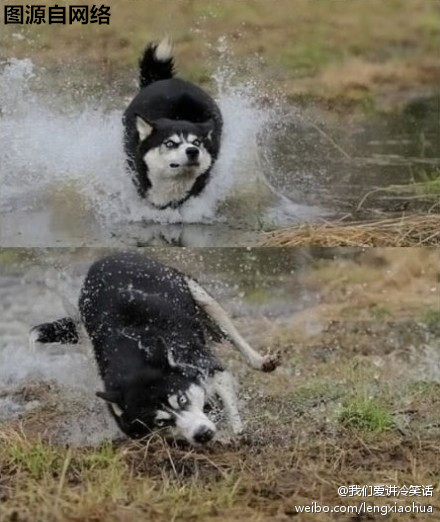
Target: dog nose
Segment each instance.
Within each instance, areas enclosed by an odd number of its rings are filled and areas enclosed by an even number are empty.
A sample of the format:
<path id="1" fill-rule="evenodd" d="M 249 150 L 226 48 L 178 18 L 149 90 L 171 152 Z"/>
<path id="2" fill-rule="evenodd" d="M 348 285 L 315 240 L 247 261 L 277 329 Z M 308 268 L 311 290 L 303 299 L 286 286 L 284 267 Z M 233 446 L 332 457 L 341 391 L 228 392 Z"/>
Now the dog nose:
<path id="1" fill-rule="evenodd" d="M 211 428 L 206 427 L 202 427 L 195 433 L 194 438 L 195 442 L 203 444 L 209 442 L 213 437 L 215 433 Z"/>
<path id="2" fill-rule="evenodd" d="M 197 158 L 199 155 L 199 149 L 195 147 L 189 147 L 186 149 L 186 153 L 189 159 L 193 160 Z"/>

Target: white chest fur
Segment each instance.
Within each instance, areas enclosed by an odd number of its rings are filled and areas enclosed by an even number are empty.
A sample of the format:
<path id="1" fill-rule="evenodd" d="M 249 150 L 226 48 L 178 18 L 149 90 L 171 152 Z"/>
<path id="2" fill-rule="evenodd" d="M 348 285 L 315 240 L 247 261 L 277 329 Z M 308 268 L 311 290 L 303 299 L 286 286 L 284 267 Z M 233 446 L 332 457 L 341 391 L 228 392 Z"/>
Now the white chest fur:
<path id="1" fill-rule="evenodd" d="M 149 176 L 152 186 L 148 192 L 148 198 L 151 203 L 158 207 L 165 206 L 171 202 L 183 200 L 190 191 L 196 180 L 197 176 L 195 172 L 190 172 L 173 178 L 163 177 L 157 172 L 150 172 Z"/>

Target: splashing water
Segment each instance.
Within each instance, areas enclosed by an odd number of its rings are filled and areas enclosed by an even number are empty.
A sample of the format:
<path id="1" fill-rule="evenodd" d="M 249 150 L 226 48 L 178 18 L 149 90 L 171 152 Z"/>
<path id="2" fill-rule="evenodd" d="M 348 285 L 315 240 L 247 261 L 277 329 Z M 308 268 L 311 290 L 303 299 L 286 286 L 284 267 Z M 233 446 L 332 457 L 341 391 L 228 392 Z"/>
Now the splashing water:
<path id="1" fill-rule="evenodd" d="M 93 207 L 98 215 L 104 215 L 115 220 L 115 213 L 121 213 L 120 205 L 115 205 L 115 195 L 125 188 L 122 175 L 124 160 L 121 149 L 121 135 L 120 114 L 116 111 L 105 112 L 102 108 L 87 107 L 80 111 L 57 106 L 57 100 L 47 100 L 44 95 L 32 93 L 30 81 L 35 77 L 34 66 L 29 60 L 12 59 L 0 75 L 0 103 L 3 113 L 0 119 L 0 138 L 5 152 L 0 171 L 2 188 L 1 205 L 6 208 L 19 199 L 30 207 L 38 205 L 46 195 L 56 188 L 72 186 L 83 196 L 84 205 Z"/>
<path id="2" fill-rule="evenodd" d="M 236 186 L 251 186 L 260 180 L 271 190 L 265 179 L 259 156 L 258 136 L 280 118 L 278 109 L 259 108 L 257 103 L 258 89 L 252 84 L 232 85 L 233 72 L 227 68 L 219 69 L 215 76 L 219 94 L 218 100 L 225 122 L 221 154 L 214 168 L 212 180 L 206 189 L 203 198 L 188 201 L 181 209 L 160 211 L 150 207 L 138 197 L 126 168 L 122 144 L 123 133 L 120 110 L 109 110 L 103 101 L 79 106 L 59 95 L 48 94 L 33 90 L 33 82 L 40 75 L 30 60 L 11 59 L 0 73 L 0 137 L 3 153 L 0 169 L 0 206 L 3 212 L 8 211 L 45 209 L 54 194 L 62 194 L 62 201 L 78 205 L 77 212 L 91 212 L 101 226 L 130 222 L 191 223 L 222 221 L 216 212 L 219 203 L 229 195 Z M 279 197 L 282 206 L 287 206 L 294 216 L 301 208 Z"/>
<path id="3" fill-rule="evenodd" d="M 103 390 L 90 341 L 82 334 L 80 343 L 73 345 L 37 343 L 33 351 L 28 343 L 28 333 L 32 326 L 67 316 L 76 318 L 79 291 L 90 263 L 104 253 L 93 249 L 49 249 L 40 251 L 31 263 L 20 258 L 0 265 L 0 422 L 25 415 L 29 411 L 43 419 L 49 412 L 50 416 L 47 426 L 54 441 L 78 445 L 95 444 L 121 435 L 102 400 L 95 397 L 95 391 Z M 271 275 L 267 277 L 254 270 L 255 258 L 250 258 L 248 253 L 237 254 L 234 249 L 225 249 L 221 255 L 216 249 L 188 254 L 187 249 L 165 249 L 154 252 L 158 258 L 172 259 L 175 267 L 187 271 L 189 266 L 194 273 L 200 272 L 203 286 L 226 303 L 234 316 L 253 318 L 254 323 L 261 322 L 262 315 L 274 318 L 281 324 L 293 311 L 302 307 L 303 299 L 292 299 L 291 288 L 287 285 L 294 262 L 298 262 L 295 253 L 274 252 Z M 256 301 L 243 298 L 246 289 L 255 288 L 248 281 L 249 276 L 258 279 L 260 288 L 266 289 Z M 224 347 L 218 350 L 220 359 L 227 358 L 229 351 Z M 280 270 L 279 276 L 274 276 L 273 269 Z M 232 259 L 235 264 L 234 270 L 225 267 L 232 265 Z"/>
<path id="4" fill-rule="evenodd" d="M 53 281 L 55 270 L 46 271 L 35 269 L 22 278 L 0 274 L 0 297 L 2 304 L 2 311 L 0 323 L 0 422 L 6 420 L 19 417 L 32 410 L 38 411 L 51 409 L 51 416 L 55 415 L 57 420 L 51 428 L 51 434 L 56 441 L 76 445 L 94 445 L 106 440 L 121 436 L 102 401 L 95 397 L 95 390 L 103 389 L 89 344 L 86 340 L 79 345 L 55 345 L 39 346 L 33 351 L 28 344 L 28 332 L 30 327 L 45 320 L 50 321 L 55 317 L 63 316 L 63 294 L 77 293 L 78 282 L 65 275 L 65 281 Z"/>

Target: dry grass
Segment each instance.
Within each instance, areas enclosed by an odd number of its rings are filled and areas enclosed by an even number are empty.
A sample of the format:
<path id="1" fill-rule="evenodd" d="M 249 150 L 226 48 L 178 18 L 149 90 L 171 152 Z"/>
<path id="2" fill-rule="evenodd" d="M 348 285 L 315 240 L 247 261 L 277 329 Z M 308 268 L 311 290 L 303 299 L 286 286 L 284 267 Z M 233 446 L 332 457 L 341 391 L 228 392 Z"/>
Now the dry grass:
<path id="1" fill-rule="evenodd" d="M 336 489 L 342 484 L 435 484 L 435 478 L 426 463 L 434 468 L 440 463 L 435 441 L 427 439 L 415 441 L 402 435 L 390 434 L 373 436 L 342 430 L 337 440 L 319 432 L 309 441 L 294 439 L 290 448 L 250 447 L 214 449 L 197 452 L 167 446 L 159 441 L 152 441 L 147 447 L 128 443 L 118 446 L 104 446 L 95 450 L 56 448 L 30 440 L 17 432 L 7 432 L 2 435 L 1 461 L 3 470 L 2 489 L 2 521 L 7 522 L 57 522 L 61 521 L 128 522 L 140 520 L 235 521 L 251 518 L 256 521 L 285 520 L 294 515 L 297 521 L 307 521 L 311 515 L 296 515 L 296 505 L 310 505 L 313 500 L 330 505 L 359 505 L 363 497 L 340 499 Z M 313 517 L 315 521 L 341 521 L 340 515 L 321 514 Z M 421 504 L 435 504 L 435 499 L 427 497 L 415 499 Z M 393 500 L 377 497 L 375 505 L 393 504 Z M 36 459 L 48 459 L 34 469 L 31 463 Z M 430 515 L 421 515 L 417 520 L 428 521 Z M 387 519 L 396 522 L 401 519 L 396 515 Z M 388 468 L 392 460 L 395 464 L 394 469 Z"/>
<path id="2" fill-rule="evenodd" d="M 325 247 L 345 246 L 368 247 L 383 247 L 440 246 L 440 215 L 414 215 L 368 221 L 343 222 L 345 221 L 308 224 L 302 224 L 270 232 L 265 235 L 263 246 L 284 247 L 294 247 L 314 245 Z"/>

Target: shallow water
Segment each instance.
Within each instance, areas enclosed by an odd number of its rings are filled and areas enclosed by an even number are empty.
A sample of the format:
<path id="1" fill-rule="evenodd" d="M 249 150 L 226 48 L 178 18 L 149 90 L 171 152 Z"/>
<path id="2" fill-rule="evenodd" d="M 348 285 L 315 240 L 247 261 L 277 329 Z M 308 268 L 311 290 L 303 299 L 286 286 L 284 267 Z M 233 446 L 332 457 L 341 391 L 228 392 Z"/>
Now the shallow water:
<path id="1" fill-rule="evenodd" d="M 374 113 L 369 116 L 349 118 L 311 108 L 299 112 L 296 121 L 290 122 L 284 135 L 274 135 L 273 153 L 269 152 L 269 160 L 273 167 L 266 170 L 268 178 L 275 188 L 292 200 L 302 195 L 307 204 L 319 204 L 338 215 L 346 211 L 353 211 L 367 193 L 377 190 L 377 194 L 367 199 L 363 210 L 373 216 L 376 211 L 422 210 L 424 205 L 431 206 L 436 200 L 419 198 L 413 202 L 397 187 L 391 192 L 380 191 L 392 185 L 399 186 L 439 179 L 440 164 L 439 113 L 438 98 L 426 93 L 407 98 L 403 110 L 394 114 L 384 114 Z M 273 176 L 273 171 L 284 174 Z M 407 203 L 408 208 L 403 208 L 402 203 Z"/>
<path id="2" fill-rule="evenodd" d="M 239 82 L 229 68 L 220 66 L 215 76 L 217 96 L 225 121 L 224 139 L 221 154 L 201 203 L 188 201 L 180 210 L 154 211 L 138 198 L 125 166 L 122 148 L 121 114 L 129 99 L 105 90 L 93 94 L 77 92 L 77 87 L 69 89 L 69 78 L 51 80 L 49 73 L 34 66 L 31 60 L 13 60 L 0 68 L 0 140 L 3 152 L 0 167 L 0 243 L 4 246 L 48 246 L 99 245 L 103 246 L 167 244 L 194 246 L 252 245 L 258 242 L 260 230 L 327 217 L 340 216 L 353 209 L 365 194 L 374 188 L 409 183 L 439 170 L 440 156 L 435 100 L 422 98 L 413 100 L 402 115 L 384 118 L 376 117 L 350 123 L 314 108 L 300 109 L 279 100 L 266 101 L 256 83 Z M 388 211 L 398 211 L 402 202 L 395 194 L 390 203 L 369 199 L 365 206 L 377 205 Z"/>
<path id="3" fill-rule="evenodd" d="M 103 440 L 120 436 L 102 402 L 95 397 L 95 391 L 102 388 L 89 343 L 85 338 L 77 345 L 67 346 L 54 345 L 38 346 L 34 353 L 28 345 L 29 327 L 74 313 L 81 282 L 91 262 L 109 251 L 102 249 L 64 249 L 0 249 L 0 421 L 18 418 L 34 410 L 48 412 L 57 420 L 52 427 L 54 440 L 72 444 L 96 444 Z M 219 252 L 215 249 L 174 250 L 166 249 L 149 249 L 149 254 L 161 259 L 186 272 L 197 276 L 207 289 L 215 295 L 237 321 L 254 318 L 282 323 L 313 298 L 296 286 L 294 275 L 304 264 L 306 252 L 278 249 L 270 254 L 264 249 L 225 249 Z M 245 325 L 240 325 L 244 335 L 249 335 Z"/>

